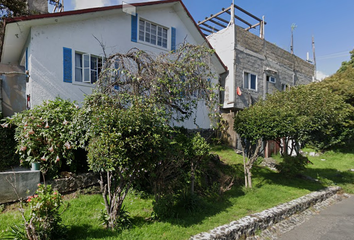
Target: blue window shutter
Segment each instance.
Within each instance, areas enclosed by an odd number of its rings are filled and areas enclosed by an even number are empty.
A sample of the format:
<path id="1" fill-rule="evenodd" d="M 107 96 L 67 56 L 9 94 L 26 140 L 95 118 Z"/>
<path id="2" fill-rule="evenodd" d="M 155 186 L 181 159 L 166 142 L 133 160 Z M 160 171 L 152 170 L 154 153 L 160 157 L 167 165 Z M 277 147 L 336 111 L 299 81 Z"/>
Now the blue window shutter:
<path id="1" fill-rule="evenodd" d="M 26 48 L 25 57 L 25 70 L 28 70 L 28 47 Z"/>
<path id="2" fill-rule="evenodd" d="M 136 16 L 132 15 L 131 18 L 131 41 L 133 42 L 137 42 L 138 34 L 138 14 L 134 15 Z"/>
<path id="3" fill-rule="evenodd" d="M 174 51 L 176 50 L 176 28 L 172 27 L 171 28 L 171 50 Z"/>
<path id="4" fill-rule="evenodd" d="M 72 81 L 72 50 L 69 48 L 65 48 L 64 46 L 63 51 L 63 81 L 66 82 L 71 83 Z"/>

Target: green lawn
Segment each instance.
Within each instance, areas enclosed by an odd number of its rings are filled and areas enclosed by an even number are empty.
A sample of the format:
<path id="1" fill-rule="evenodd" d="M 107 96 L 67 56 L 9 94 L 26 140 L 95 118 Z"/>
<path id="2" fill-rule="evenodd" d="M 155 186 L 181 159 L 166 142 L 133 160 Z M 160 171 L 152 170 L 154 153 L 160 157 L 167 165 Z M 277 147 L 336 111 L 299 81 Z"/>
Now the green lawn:
<path id="1" fill-rule="evenodd" d="M 187 239 L 191 236 L 238 219 L 248 214 L 261 211 L 304 195 L 313 191 L 323 188 L 329 184 L 336 184 L 342 187 L 349 193 L 354 193 L 354 173 L 347 170 L 354 168 L 354 153 L 347 153 L 329 152 L 318 157 L 309 157 L 314 164 L 309 166 L 305 173 L 323 182 L 315 182 L 297 178 L 285 178 L 274 172 L 265 168 L 253 167 L 253 190 L 247 190 L 243 188 L 242 157 L 227 147 L 218 146 L 213 148 L 213 152 L 219 154 L 222 161 L 226 163 L 225 168 L 229 168 L 231 173 L 236 171 L 235 177 L 236 182 L 232 190 L 225 193 L 222 198 L 212 199 L 200 213 L 181 212 L 176 218 L 162 221 L 152 221 L 151 218 L 153 197 L 141 198 L 139 194 L 131 193 L 125 201 L 126 208 L 133 218 L 134 228 L 118 233 L 104 229 L 99 220 L 100 212 L 103 208 L 101 195 L 90 195 L 78 194 L 73 198 L 67 201 L 71 204 L 62 216 L 63 221 L 69 228 L 69 239 L 170 239 Z M 12 225 L 21 221 L 20 216 L 17 211 L 7 210 L 0 214 L 0 233 Z"/>

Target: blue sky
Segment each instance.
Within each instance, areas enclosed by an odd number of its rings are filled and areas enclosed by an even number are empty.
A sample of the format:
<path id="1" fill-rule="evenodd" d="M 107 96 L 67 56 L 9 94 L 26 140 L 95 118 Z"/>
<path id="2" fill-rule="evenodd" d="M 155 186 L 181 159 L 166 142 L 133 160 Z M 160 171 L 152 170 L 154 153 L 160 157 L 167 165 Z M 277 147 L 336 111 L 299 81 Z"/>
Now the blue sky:
<path id="1" fill-rule="evenodd" d="M 307 51 L 310 53 L 310 58 L 312 61 L 312 36 L 314 36 L 315 42 L 317 66 L 318 74 L 318 79 L 322 74 L 327 75 L 334 74 L 340 66 L 342 62 L 350 59 L 349 51 L 354 50 L 354 31 L 352 25 L 352 12 L 354 8 L 354 0 L 342 0 L 338 1 L 328 0 L 297 0 L 293 1 L 287 0 L 235 0 L 235 4 L 260 18 L 264 16 L 267 23 L 265 27 L 265 39 L 273 43 L 282 48 L 290 51 L 291 37 L 291 25 L 295 23 L 297 27 L 294 31 L 294 54 L 306 60 Z M 231 5 L 232 0 L 183 0 L 184 3 L 196 22 L 202 20 L 206 17 L 216 13 Z M 64 0 L 65 11 L 79 9 L 102 6 L 121 4 L 121 0 Z M 141 2 L 145 0 L 124 0 L 130 3 Z"/>

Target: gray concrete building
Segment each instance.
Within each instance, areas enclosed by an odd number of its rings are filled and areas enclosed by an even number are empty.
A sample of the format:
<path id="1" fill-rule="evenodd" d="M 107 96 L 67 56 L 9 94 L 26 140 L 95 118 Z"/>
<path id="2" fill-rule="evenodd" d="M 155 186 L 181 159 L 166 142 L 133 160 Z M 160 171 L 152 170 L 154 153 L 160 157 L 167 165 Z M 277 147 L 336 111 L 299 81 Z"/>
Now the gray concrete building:
<path id="1" fill-rule="evenodd" d="M 313 81 L 314 77 L 314 65 L 275 45 L 265 40 L 264 35 L 264 27 L 266 23 L 263 19 L 257 17 L 236 5 L 232 4 L 229 8 L 225 9 L 198 23 L 199 26 L 216 52 L 227 67 L 228 71 L 221 80 L 221 85 L 223 89 L 221 93 L 222 114 L 227 123 L 227 129 L 224 135 L 225 140 L 232 146 L 240 149 L 242 147 L 238 144 L 237 135 L 233 129 L 233 118 L 236 112 L 248 107 L 261 98 L 265 99 L 267 94 L 271 94 L 277 91 L 282 91 L 296 85 L 307 84 Z M 241 13 L 257 23 L 250 23 L 236 14 Z M 259 28 L 259 35 L 252 34 L 249 29 Z M 238 22 L 246 26 L 245 29 L 235 23 Z"/>

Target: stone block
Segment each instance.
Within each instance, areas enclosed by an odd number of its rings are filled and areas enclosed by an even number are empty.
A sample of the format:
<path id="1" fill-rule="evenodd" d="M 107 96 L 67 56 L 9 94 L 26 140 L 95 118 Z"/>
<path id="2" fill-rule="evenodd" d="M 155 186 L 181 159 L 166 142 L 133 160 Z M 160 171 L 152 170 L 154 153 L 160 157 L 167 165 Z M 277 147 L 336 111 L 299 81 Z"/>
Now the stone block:
<path id="1" fill-rule="evenodd" d="M 40 181 L 40 171 L 15 171 L 11 172 L 0 172 L 0 204 L 2 203 L 13 202 L 19 200 L 19 198 L 25 199 L 28 196 L 33 195 L 37 189 L 37 186 Z M 18 193 L 15 192 L 14 187 Z"/>

